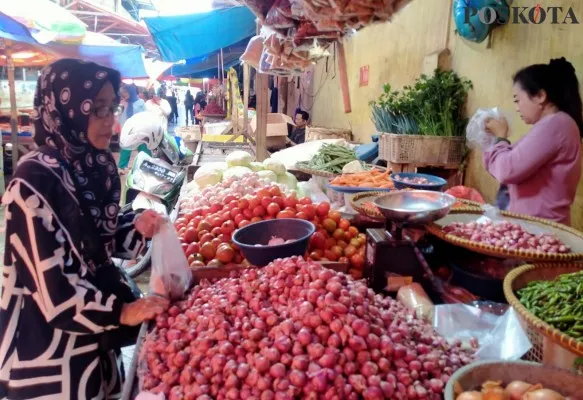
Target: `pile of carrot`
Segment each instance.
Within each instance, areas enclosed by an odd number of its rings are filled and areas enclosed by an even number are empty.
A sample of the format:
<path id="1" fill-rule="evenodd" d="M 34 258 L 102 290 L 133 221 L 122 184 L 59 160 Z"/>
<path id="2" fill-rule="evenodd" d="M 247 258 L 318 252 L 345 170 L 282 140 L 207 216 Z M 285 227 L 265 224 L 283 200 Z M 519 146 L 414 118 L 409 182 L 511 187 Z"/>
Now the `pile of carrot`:
<path id="1" fill-rule="evenodd" d="M 386 188 L 393 189 L 394 185 L 390 177 L 390 170 L 383 171 L 376 169 L 371 169 L 373 170 L 350 174 L 344 174 L 331 180 L 330 184 L 336 186 L 356 187 L 377 188 Z"/>

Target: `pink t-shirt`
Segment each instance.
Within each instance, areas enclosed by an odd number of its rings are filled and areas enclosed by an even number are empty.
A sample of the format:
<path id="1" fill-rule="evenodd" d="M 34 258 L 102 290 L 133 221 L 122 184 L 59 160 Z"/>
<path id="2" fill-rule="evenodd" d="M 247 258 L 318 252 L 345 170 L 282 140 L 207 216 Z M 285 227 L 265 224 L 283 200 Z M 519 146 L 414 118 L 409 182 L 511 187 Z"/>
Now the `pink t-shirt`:
<path id="1" fill-rule="evenodd" d="M 570 225 L 570 207 L 574 200 L 578 183 L 581 175 L 581 139 L 577 123 L 563 111 L 541 118 L 525 136 L 512 145 L 501 142 L 484 152 L 485 167 L 500 183 L 508 186 L 510 200 L 509 211 L 543 218 Z"/>

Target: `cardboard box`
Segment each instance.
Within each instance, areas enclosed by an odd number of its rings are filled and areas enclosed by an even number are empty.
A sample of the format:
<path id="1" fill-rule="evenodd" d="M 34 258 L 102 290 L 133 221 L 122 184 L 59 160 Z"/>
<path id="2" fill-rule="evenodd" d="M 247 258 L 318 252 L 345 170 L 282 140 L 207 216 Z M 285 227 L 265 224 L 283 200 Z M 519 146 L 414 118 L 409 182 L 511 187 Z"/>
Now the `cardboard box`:
<path id="1" fill-rule="evenodd" d="M 269 113 L 267 116 L 267 123 L 266 144 L 267 148 L 284 148 L 288 134 L 288 124 L 294 126 L 295 126 L 293 119 L 285 114 L 279 113 Z M 251 120 L 250 125 L 253 137 L 255 137 L 255 133 L 257 129 L 257 118 L 255 115 Z"/>

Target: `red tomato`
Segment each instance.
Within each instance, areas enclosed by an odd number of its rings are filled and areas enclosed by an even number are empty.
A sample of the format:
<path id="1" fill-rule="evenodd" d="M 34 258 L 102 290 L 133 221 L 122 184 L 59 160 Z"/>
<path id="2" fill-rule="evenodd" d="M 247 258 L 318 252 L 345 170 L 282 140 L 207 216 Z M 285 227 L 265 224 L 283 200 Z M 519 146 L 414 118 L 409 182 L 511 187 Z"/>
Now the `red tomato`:
<path id="1" fill-rule="evenodd" d="M 278 186 L 274 185 L 273 185 L 268 188 L 269 192 L 272 196 L 280 196 L 282 195 L 281 190 Z"/>
<path id="2" fill-rule="evenodd" d="M 200 243 L 200 238 L 201 238 L 205 235 L 210 233 L 209 231 L 203 230 L 204 231 L 199 231 L 198 233 L 199 241 Z"/>
<path id="3" fill-rule="evenodd" d="M 300 211 L 301 211 L 305 212 L 309 220 L 311 220 L 315 218 L 316 214 L 316 208 L 311 204 L 307 204 L 309 205 L 304 205 Z"/>
<path id="4" fill-rule="evenodd" d="M 333 238 L 327 238 L 325 242 L 325 247 L 326 249 L 330 249 L 334 246 L 336 245 L 336 240 Z"/>
<path id="5" fill-rule="evenodd" d="M 215 213 L 222 210 L 223 209 L 223 205 L 218 203 L 215 203 L 210 206 L 210 211 L 211 213 Z"/>
<path id="6" fill-rule="evenodd" d="M 274 216 L 278 214 L 281 210 L 280 206 L 277 203 L 273 202 L 269 204 L 268 204 L 266 208 L 268 214 L 272 216 Z"/>
<path id="7" fill-rule="evenodd" d="M 350 240 L 350 245 L 357 249 L 361 246 L 361 243 L 359 239 L 358 238 L 354 238 Z"/>
<path id="8" fill-rule="evenodd" d="M 329 218 L 326 218 L 322 223 L 323 228 L 329 233 L 331 234 L 336 230 L 337 226 L 336 222 L 333 220 Z"/>
<path id="9" fill-rule="evenodd" d="M 238 224 L 238 228 L 242 228 L 250 224 L 250 221 L 248 220 L 243 220 Z"/>
<path id="10" fill-rule="evenodd" d="M 187 249 L 189 244 L 183 242 L 182 244 L 181 242 L 181 245 L 183 252 L 186 252 Z"/>
<path id="11" fill-rule="evenodd" d="M 363 278 L 363 272 L 364 271 L 353 268 L 349 270 L 350 275 L 355 279 L 358 280 Z"/>
<path id="12" fill-rule="evenodd" d="M 256 222 L 260 222 L 262 221 L 262 217 L 254 217 L 249 221 L 252 223 Z"/>
<path id="13" fill-rule="evenodd" d="M 202 220 L 202 217 L 200 216 L 195 216 L 190 222 L 190 224 L 193 224 L 193 227 L 198 230 L 198 226 Z"/>
<path id="14" fill-rule="evenodd" d="M 267 215 L 263 217 L 263 220 L 270 220 L 275 219 L 275 217 L 270 215 Z"/>
<path id="15" fill-rule="evenodd" d="M 330 204 L 326 202 L 322 202 L 317 205 L 317 214 L 322 217 L 328 216 L 327 215 L 330 209 Z"/>
<path id="16" fill-rule="evenodd" d="M 278 213 L 277 216 L 278 219 L 291 218 L 295 218 L 295 212 L 285 210 Z"/>
<path id="17" fill-rule="evenodd" d="M 311 236 L 310 241 L 310 248 L 313 249 L 319 249 L 324 250 L 326 247 L 326 237 L 322 234 L 320 232 L 316 232 Z"/>
<path id="18" fill-rule="evenodd" d="M 217 250 L 216 254 L 216 258 L 223 263 L 227 264 L 231 262 L 235 257 L 235 252 L 230 246 L 226 244 L 222 244 Z"/>
<path id="19" fill-rule="evenodd" d="M 284 203 L 285 207 L 293 207 L 295 208 L 298 202 L 298 201 L 295 195 L 290 195 L 284 199 Z"/>
<path id="20" fill-rule="evenodd" d="M 321 228 L 318 228 L 316 232 L 321 234 L 324 238 L 327 238 L 328 237 L 328 233 L 325 229 Z"/>
<path id="21" fill-rule="evenodd" d="M 314 252 L 313 252 L 309 254 L 309 258 L 315 261 L 319 261 L 321 257 L 318 253 Z"/>
<path id="22" fill-rule="evenodd" d="M 266 212 L 265 207 L 264 207 L 260 205 L 260 206 L 255 207 L 252 212 L 254 217 L 262 217 Z"/>
<path id="23" fill-rule="evenodd" d="M 274 197 L 273 200 L 274 203 L 279 204 L 277 205 L 281 208 L 279 209 L 284 209 L 286 207 L 285 202 L 283 197 Z"/>
<path id="24" fill-rule="evenodd" d="M 249 201 L 247 199 L 243 198 L 238 201 L 238 206 L 241 210 L 245 209 L 249 207 Z"/>
<path id="25" fill-rule="evenodd" d="M 216 248 L 218 248 L 223 242 L 218 238 L 214 238 L 211 242 L 215 247 Z"/>
<path id="26" fill-rule="evenodd" d="M 228 195 L 223 199 L 223 203 L 225 204 L 229 204 L 234 201 L 238 201 L 237 200 L 236 196 L 232 195 Z"/>
<path id="27" fill-rule="evenodd" d="M 359 232 L 357 228 L 354 226 L 350 226 L 348 229 L 354 237 L 358 236 Z"/>
<path id="28" fill-rule="evenodd" d="M 337 245 L 341 247 L 343 249 L 345 249 L 348 245 L 346 241 L 342 240 L 338 240 L 337 243 Z"/>
<path id="29" fill-rule="evenodd" d="M 213 217 L 210 222 L 213 227 L 220 227 L 224 221 L 219 217 Z"/>
<path id="30" fill-rule="evenodd" d="M 260 205 L 258 205 L 253 208 L 250 208 L 243 210 L 243 214 L 246 219 L 251 219 L 253 216 L 253 211 L 251 211 Z"/>
<path id="31" fill-rule="evenodd" d="M 234 218 L 238 215 L 241 214 L 241 209 L 239 207 L 235 207 L 231 209 L 230 214 L 231 217 Z"/>
<path id="32" fill-rule="evenodd" d="M 345 264 L 349 264 L 349 260 L 348 258 L 343 256 L 338 259 L 338 262 Z"/>
<path id="33" fill-rule="evenodd" d="M 304 197 L 300 199 L 299 198 L 299 203 L 302 204 L 306 205 L 308 204 L 312 204 L 312 200 L 308 197 Z"/>
<path id="34" fill-rule="evenodd" d="M 230 214 L 230 211 L 225 211 L 221 214 L 220 218 L 221 218 L 223 222 L 232 218 Z"/>
<path id="35" fill-rule="evenodd" d="M 230 243 L 232 239 L 232 235 L 229 233 L 230 234 L 221 233 L 218 237 L 222 243 Z"/>
<path id="36" fill-rule="evenodd" d="M 198 232 L 195 230 L 191 228 L 190 228 L 186 230 L 183 237 L 185 242 L 190 243 L 194 242 L 198 240 Z"/>
<path id="37" fill-rule="evenodd" d="M 202 255 L 205 260 L 212 260 L 215 256 L 216 252 L 216 248 L 211 242 L 207 242 L 202 245 L 200 250 L 200 254 Z"/>
<path id="38" fill-rule="evenodd" d="M 341 220 L 340 218 L 339 225 L 338 223 L 339 228 L 345 231 L 349 229 L 350 225 L 350 222 L 347 220 L 342 218 Z"/>
<path id="39" fill-rule="evenodd" d="M 348 245 L 344 250 L 344 254 L 346 257 L 350 257 L 357 253 L 357 248 L 351 245 Z"/>
<path id="40" fill-rule="evenodd" d="M 186 225 L 190 221 L 183 217 L 179 217 L 181 218 L 177 218 L 174 223 L 176 225 Z"/>
<path id="41" fill-rule="evenodd" d="M 341 219 L 341 215 L 340 212 L 334 211 L 330 211 L 328 215 L 328 218 L 333 220 L 337 223 L 339 223 Z"/>
<path id="42" fill-rule="evenodd" d="M 261 199 L 261 205 L 265 208 L 267 208 L 273 201 L 273 197 L 269 197 L 269 196 Z"/>
<path id="43" fill-rule="evenodd" d="M 345 236 L 344 230 L 340 229 L 336 229 L 335 231 L 334 229 L 333 235 L 334 239 L 338 240 L 342 240 L 346 237 Z"/>
<path id="44" fill-rule="evenodd" d="M 307 214 L 305 212 L 301 211 L 296 214 L 296 218 L 305 220 L 309 220 Z"/>
<path id="45" fill-rule="evenodd" d="M 215 237 L 216 237 L 222 233 L 220 227 L 215 227 L 211 230 L 211 234 Z"/>
<path id="46" fill-rule="evenodd" d="M 235 229 L 235 223 L 231 220 L 227 220 L 222 224 L 220 229 L 221 233 L 227 234 L 231 234 Z"/>
<path id="47" fill-rule="evenodd" d="M 239 223 L 246 218 L 243 214 L 239 214 L 234 217 L 234 221 L 237 226 L 239 226 Z"/>
<path id="48" fill-rule="evenodd" d="M 206 206 L 202 206 L 204 207 L 201 207 L 201 215 L 203 216 L 207 216 L 210 212 L 210 207 Z"/>
<path id="49" fill-rule="evenodd" d="M 252 209 L 257 206 L 260 205 L 260 199 L 256 197 L 251 197 L 253 198 L 249 198 L 248 203 L 248 204 L 247 208 Z"/>
<path id="50" fill-rule="evenodd" d="M 191 243 L 187 248 L 185 252 L 185 254 L 188 258 L 191 255 L 198 253 L 199 253 L 200 247 L 201 246 L 197 243 Z"/>
<path id="51" fill-rule="evenodd" d="M 204 244 L 208 242 L 211 242 L 214 238 L 214 236 L 210 233 L 208 233 L 200 237 L 199 243 L 200 245 Z"/>
<path id="52" fill-rule="evenodd" d="M 201 221 L 198 225 L 196 229 L 199 233 L 202 231 L 209 231 L 212 229 L 212 225 L 209 222 L 205 221 Z"/>
<path id="53" fill-rule="evenodd" d="M 350 258 L 351 264 L 354 268 L 362 270 L 364 267 L 364 257 L 359 254 L 355 254 L 351 257 Z"/>
<path id="54" fill-rule="evenodd" d="M 261 199 L 265 197 L 271 197 L 271 195 L 268 189 L 266 188 L 261 188 L 255 193 L 258 198 Z"/>
<path id="55" fill-rule="evenodd" d="M 339 259 L 343 254 L 343 249 L 339 246 L 338 245 L 331 247 L 330 251 L 331 250 Z"/>
<path id="56" fill-rule="evenodd" d="M 329 249 L 324 251 L 324 257 L 331 261 L 337 261 L 339 257 L 333 251 Z"/>

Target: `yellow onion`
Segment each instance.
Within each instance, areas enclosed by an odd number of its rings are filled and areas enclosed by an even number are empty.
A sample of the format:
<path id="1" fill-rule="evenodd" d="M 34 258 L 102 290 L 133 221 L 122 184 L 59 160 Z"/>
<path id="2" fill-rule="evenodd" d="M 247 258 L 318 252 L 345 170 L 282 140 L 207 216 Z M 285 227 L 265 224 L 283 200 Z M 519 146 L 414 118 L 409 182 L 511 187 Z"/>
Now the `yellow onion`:
<path id="1" fill-rule="evenodd" d="M 521 400 L 524 394 L 531 389 L 534 385 L 523 381 L 518 380 L 510 382 L 506 387 L 505 390 L 508 395 L 509 395 L 511 400 Z"/>
<path id="2" fill-rule="evenodd" d="M 483 398 L 482 393 L 475 391 L 468 391 L 460 394 L 456 399 L 457 400 L 483 400 Z"/>
<path id="3" fill-rule="evenodd" d="M 550 389 L 537 389 L 539 390 L 529 391 L 523 396 L 523 400 L 563 400 L 565 399 L 562 395 L 555 391 Z"/>
<path id="4" fill-rule="evenodd" d="M 490 387 L 490 388 L 482 390 L 483 396 L 483 400 L 509 400 L 509 395 L 505 392 L 503 388 L 499 387 Z"/>

